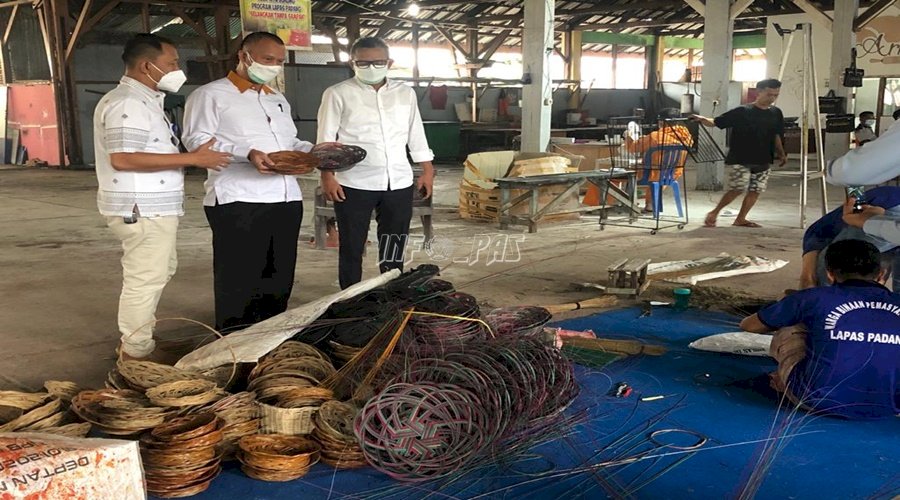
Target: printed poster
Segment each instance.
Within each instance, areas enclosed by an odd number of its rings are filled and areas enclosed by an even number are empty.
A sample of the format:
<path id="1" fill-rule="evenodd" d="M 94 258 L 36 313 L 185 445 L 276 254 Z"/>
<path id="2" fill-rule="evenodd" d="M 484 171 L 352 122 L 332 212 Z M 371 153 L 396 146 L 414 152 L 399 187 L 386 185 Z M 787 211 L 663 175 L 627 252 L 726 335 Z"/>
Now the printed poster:
<path id="1" fill-rule="evenodd" d="M 881 76 L 893 77 L 900 75 L 900 14 L 896 8 L 891 8 L 886 13 L 877 17 L 864 26 L 857 34 L 857 65 L 866 71 L 866 77 Z"/>
<path id="2" fill-rule="evenodd" d="M 311 15 L 310 0 L 241 0 L 241 10 L 242 28 L 244 35 L 254 32 L 263 31 L 275 34 L 283 40 L 288 50 L 312 50 L 311 37 Z"/>

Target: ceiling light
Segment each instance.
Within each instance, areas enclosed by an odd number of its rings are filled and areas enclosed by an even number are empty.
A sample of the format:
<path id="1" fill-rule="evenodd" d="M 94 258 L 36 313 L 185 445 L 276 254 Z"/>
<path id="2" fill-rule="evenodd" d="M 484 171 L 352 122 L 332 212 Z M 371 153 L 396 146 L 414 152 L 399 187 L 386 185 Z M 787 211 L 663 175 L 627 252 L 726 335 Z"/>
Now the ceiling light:
<path id="1" fill-rule="evenodd" d="M 420 14 L 420 9 L 419 5 L 415 2 L 411 2 L 413 3 L 410 3 L 407 9 L 407 13 L 411 16 L 416 17 Z"/>

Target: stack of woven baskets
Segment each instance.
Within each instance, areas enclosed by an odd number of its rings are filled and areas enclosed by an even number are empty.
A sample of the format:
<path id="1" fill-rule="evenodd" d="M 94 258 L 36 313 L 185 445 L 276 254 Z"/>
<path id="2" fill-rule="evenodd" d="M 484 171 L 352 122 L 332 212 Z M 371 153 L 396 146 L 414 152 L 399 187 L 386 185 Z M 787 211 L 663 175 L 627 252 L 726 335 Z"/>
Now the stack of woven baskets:
<path id="1" fill-rule="evenodd" d="M 333 398 L 332 391 L 318 386 L 324 381 L 334 376 L 336 371 L 326 356 L 311 345 L 289 340 L 265 356 L 252 371 L 249 376 L 248 389 L 256 392 L 260 402 L 261 424 L 261 433 L 268 434 L 303 435 L 311 432 L 314 424 L 312 418 L 319 407 L 325 402 Z"/>
<path id="2" fill-rule="evenodd" d="M 74 437 L 85 437 L 92 427 L 89 423 L 81 422 L 75 415 L 68 411 L 73 397 L 81 390 L 73 382 L 47 381 L 45 385 L 46 392 L 30 393 L 15 391 L 0 391 L 0 432 L 41 432 Z"/>
<path id="3" fill-rule="evenodd" d="M 354 432 L 354 422 L 359 410 L 351 404 L 335 401 L 329 401 L 324 403 L 314 417 L 315 427 L 311 435 L 321 446 L 321 462 L 339 469 L 346 469 L 366 466 L 366 460 Z"/>
<path id="4" fill-rule="evenodd" d="M 172 414 L 171 410 L 153 405 L 146 396 L 137 391 L 131 390 L 102 389 L 81 391 L 72 401 L 72 410 L 85 421 L 92 424 L 101 431 L 109 435 L 132 436 L 162 424 Z"/>
<path id="5" fill-rule="evenodd" d="M 243 472 L 254 479 L 277 482 L 294 480 L 306 475 L 310 468 L 318 461 L 320 448 L 316 442 L 309 439 L 297 436 L 271 434 L 248 436 L 242 438 L 239 443 L 240 449 L 238 453 L 238 458 L 242 464 Z"/>
<path id="6" fill-rule="evenodd" d="M 223 440 L 220 446 L 223 460 L 232 459 L 238 448 L 237 444 L 242 437 L 259 433 L 259 407 L 256 401 L 256 395 L 252 392 L 241 392 L 222 399 L 210 406 L 209 411 L 213 412 L 222 422 L 222 428 Z"/>
<path id="7" fill-rule="evenodd" d="M 218 452 L 223 437 L 220 420 L 212 413 L 202 413 L 194 415 L 176 418 L 156 427 L 141 437 L 140 441 L 141 451 L 148 491 L 156 496 L 167 498 L 190 496 L 206 490 L 211 482 L 220 472 L 220 458 Z"/>

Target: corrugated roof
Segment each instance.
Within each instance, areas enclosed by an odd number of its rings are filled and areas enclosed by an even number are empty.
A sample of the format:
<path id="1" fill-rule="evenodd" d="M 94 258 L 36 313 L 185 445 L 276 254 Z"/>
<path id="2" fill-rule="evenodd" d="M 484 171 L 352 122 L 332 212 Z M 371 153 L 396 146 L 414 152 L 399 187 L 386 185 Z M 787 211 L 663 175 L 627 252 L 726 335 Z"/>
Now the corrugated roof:
<path id="1" fill-rule="evenodd" d="M 343 38 L 347 35 L 346 15 L 358 14 L 361 36 L 381 34 L 391 41 L 411 41 L 411 29 L 413 22 L 419 25 L 420 43 L 447 43 L 436 28 L 449 31 L 456 41 L 464 43 L 468 22 L 477 22 L 480 46 L 486 46 L 499 34 L 512 30 L 503 45 L 518 47 L 521 43 L 521 17 L 523 13 L 523 0 L 500 0 L 476 2 L 465 2 L 458 0 L 417 0 L 422 11 L 413 19 L 405 10 L 409 0 L 314 0 L 312 4 L 313 18 L 318 26 L 327 25 Z M 676 34 L 680 36 L 702 36 L 703 20 L 694 10 L 677 0 L 602 0 L 593 2 L 557 1 L 556 6 L 556 27 L 559 32 L 578 28 L 590 30 L 635 34 Z M 756 0 L 736 22 L 736 32 L 762 32 L 765 27 L 765 14 L 800 12 L 790 0 Z M 139 4 L 123 2 L 94 28 L 100 38 L 109 33 L 135 33 L 143 30 Z M 187 24 L 167 24 L 175 17 L 162 0 L 150 6 L 150 26 L 163 36 L 182 39 L 198 38 L 195 31 Z M 214 35 L 213 9 L 185 8 L 185 14 L 203 24 L 210 36 Z M 240 28 L 239 14 L 236 9 L 231 11 L 230 28 L 232 36 L 239 36 Z M 589 51 L 607 51 L 610 45 L 592 44 L 583 47 Z M 823 9 L 832 9 L 834 0 L 812 2 Z M 194 4 L 211 3 L 215 0 L 193 0 Z M 862 0 L 861 7 L 874 0 Z M 317 26 L 314 32 L 323 35 Z"/>

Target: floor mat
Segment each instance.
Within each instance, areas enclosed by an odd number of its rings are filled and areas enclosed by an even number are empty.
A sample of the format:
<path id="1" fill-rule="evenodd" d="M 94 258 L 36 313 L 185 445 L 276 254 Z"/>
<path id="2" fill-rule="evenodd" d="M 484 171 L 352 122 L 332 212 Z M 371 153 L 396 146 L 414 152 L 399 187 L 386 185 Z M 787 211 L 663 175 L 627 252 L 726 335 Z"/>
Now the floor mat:
<path id="1" fill-rule="evenodd" d="M 731 498 L 756 492 L 756 498 L 839 498 L 843 499 L 890 498 L 900 493 L 900 419 L 877 422 L 851 422 L 828 418 L 814 418 L 779 409 L 775 394 L 767 389 L 764 375 L 775 367 L 772 360 L 689 350 L 687 344 L 704 336 L 735 330 L 739 317 L 696 311 L 677 312 L 661 307 L 645 318 L 639 309 L 625 309 L 567 321 L 557 325 L 571 330 L 592 329 L 599 337 L 636 339 L 664 345 L 670 350 L 663 356 L 626 357 L 599 370 L 582 366 L 576 369 L 583 390 L 566 417 L 579 425 L 549 429 L 554 439 L 514 459 L 501 451 L 497 463 L 440 484 L 400 485 L 372 469 L 338 472 L 318 464 L 305 478 L 287 483 L 266 483 L 246 478 L 235 464 L 229 464 L 208 491 L 194 498 L 233 498 L 262 499 L 310 496 L 314 498 L 514 498 L 518 499 L 631 497 L 636 498 Z M 629 397 L 616 397 L 609 394 L 621 382 L 634 388 Z"/>

